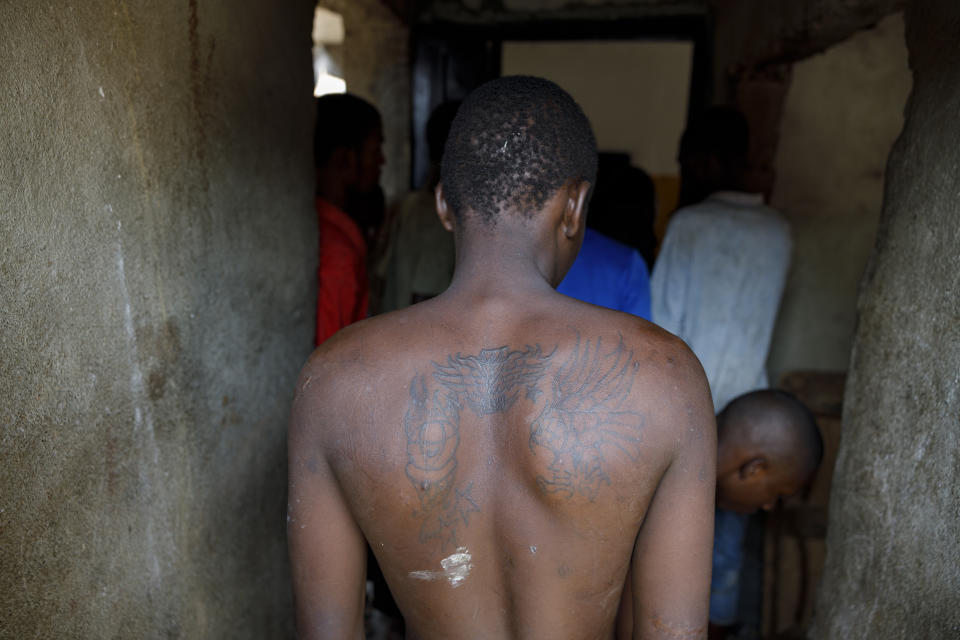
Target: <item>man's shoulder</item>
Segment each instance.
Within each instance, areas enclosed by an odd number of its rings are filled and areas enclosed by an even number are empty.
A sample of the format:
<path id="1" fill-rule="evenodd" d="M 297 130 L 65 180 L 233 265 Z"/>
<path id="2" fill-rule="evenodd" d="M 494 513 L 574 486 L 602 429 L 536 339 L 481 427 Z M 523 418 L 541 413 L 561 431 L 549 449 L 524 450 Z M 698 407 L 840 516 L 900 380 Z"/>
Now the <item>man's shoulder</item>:
<path id="1" fill-rule="evenodd" d="M 614 332 L 634 354 L 637 361 L 643 365 L 637 370 L 646 374 L 645 388 L 661 388 L 665 390 L 685 390 L 689 387 L 696 387 L 703 375 L 700 362 L 683 340 L 653 323 L 631 314 L 604 308 L 592 307 L 595 314 L 584 326 L 582 332 L 596 331 L 600 333 Z"/>
<path id="2" fill-rule="evenodd" d="M 685 393 L 689 392 L 696 393 L 707 388 L 706 378 L 700 361 L 687 344 L 680 338 L 656 325 L 650 325 L 656 329 L 646 339 L 646 343 L 650 345 L 660 357 L 658 361 L 657 381 L 667 389 L 675 390 Z"/>
<path id="3" fill-rule="evenodd" d="M 384 322 L 385 316 L 393 316 L 402 312 L 391 313 L 365 319 L 342 328 L 316 348 L 302 367 L 295 391 L 297 403 L 305 406 L 311 418 L 305 422 L 307 427 L 325 432 L 336 432 L 364 422 L 369 412 L 374 410 L 382 391 L 411 360 L 413 349 L 407 340 L 389 328 L 397 322 Z"/>
<path id="4" fill-rule="evenodd" d="M 382 360 L 391 353 L 403 347 L 403 342 L 397 342 L 397 329 L 406 325 L 411 315 L 409 309 L 402 309 L 363 319 L 344 327 L 316 348 L 309 358 L 305 367 L 318 372 L 333 368 L 340 375 L 361 370 L 368 364 Z M 385 349 L 388 344 L 391 348 Z"/>
<path id="5" fill-rule="evenodd" d="M 693 441 L 715 436 L 711 395 L 705 374 L 699 360 L 681 339 L 656 325 L 631 317 L 632 323 L 610 323 L 618 332 L 623 349 L 631 354 L 630 390 L 623 405 L 624 411 L 635 411 L 644 415 L 645 435 L 649 447 L 668 457 L 677 455 Z M 598 343 L 594 353 L 599 362 L 608 357 L 607 353 L 615 353 L 607 337 L 602 345 Z M 588 379 L 586 387 L 593 386 Z"/>
<path id="6" fill-rule="evenodd" d="M 755 244 L 761 242 L 772 250 L 780 251 L 791 244 L 791 229 L 787 218 L 780 212 L 764 204 L 759 200 L 751 204 L 725 201 L 715 198 L 709 198 L 702 202 L 679 209 L 671 217 L 661 251 L 668 253 L 676 246 L 692 245 L 710 247 L 747 241 Z"/>
<path id="7" fill-rule="evenodd" d="M 671 217 L 670 225 L 677 223 L 689 225 L 709 224 L 713 221 L 733 220 L 737 221 L 748 219 L 756 224 L 780 227 L 789 227 L 785 214 L 765 203 L 761 195 L 735 192 L 723 192 L 709 197 L 701 202 L 680 208 Z"/>

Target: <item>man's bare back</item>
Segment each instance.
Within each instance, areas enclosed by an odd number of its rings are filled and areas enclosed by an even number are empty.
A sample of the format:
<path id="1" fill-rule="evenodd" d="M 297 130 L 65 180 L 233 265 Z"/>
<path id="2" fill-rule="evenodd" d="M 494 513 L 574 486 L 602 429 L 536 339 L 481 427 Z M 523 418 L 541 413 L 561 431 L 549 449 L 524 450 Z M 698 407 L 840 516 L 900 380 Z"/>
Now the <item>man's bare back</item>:
<path id="1" fill-rule="evenodd" d="M 349 327 L 319 348 L 305 367 L 299 381 L 290 432 L 290 511 L 288 527 L 301 637 L 361 638 L 367 542 L 376 556 L 413 638 L 612 638 L 624 582 L 631 567 L 635 637 L 693 638 L 703 636 L 706 622 L 713 512 L 716 444 L 711 401 L 699 364 L 682 342 L 641 319 L 581 303 L 557 294 L 550 285 L 558 274 L 544 275 L 510 246 L 511 234 L 483 251 L 494 259 L 477 272 L 469 263 L 470 250 L 458 244 L 458 271 L 451 289 L 433 300 Z M 551 199 L 544 210 L 561 215 L 570 202 L 566 191 Z M 556 261 L 564 273 L 576 250 Z"/>

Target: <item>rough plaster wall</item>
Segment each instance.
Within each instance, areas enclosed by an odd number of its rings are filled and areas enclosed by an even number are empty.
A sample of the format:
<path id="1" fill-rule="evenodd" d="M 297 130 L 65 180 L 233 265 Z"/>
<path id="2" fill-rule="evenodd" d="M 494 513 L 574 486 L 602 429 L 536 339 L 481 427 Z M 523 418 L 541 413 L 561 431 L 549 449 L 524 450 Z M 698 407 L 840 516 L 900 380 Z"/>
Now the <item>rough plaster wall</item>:
<path id="1" fill-rule="evenodd" d="M 348 91 L 366 99 L 377 107 L 383 119 L 385 164 L 382 172 L 381 183 L 388 202 L 394 201 L 410 188 L 410 111 L 411 99 L 409 53 L 409 28 L 379 0 L 320 0 L 317 5 L 342 15 L 344 20 L 345 40 L 342 48 L 344 77 Z"/>
<path id="2" fill-rule="evenodd" d="M 85 2 L 0 3 L 0 389 L 0 638 L 259 638 L 290 636 L 290 597 L 284 537 L 285 425 L 296 372 L 310 349 L 316 234 L 312 208 L 310 3 L 247 2 L 240 12 L 228 1 L 174 3 Z"/>
<path id="3" fill-rule="evenodd" d="M 788 63 L 806 58 L 848 38 L 851 34 L 868 27 L 902 7 L 904 0 L 756 0 L 708 0 L 714 18 L 715 34 L 715 56 L 714 60 L 716 100 L 727 104 L 732 101 L 738 79 L 745 73 L 766 65 Z"/>
<path id="4" fill-rule="evenodd" d="M 857 287 L 873 243 L 882 202 L 884 168 L 892 145 L 903 124 L 903 111 L 912 81 L 908 66 L 902 13 L 898 13 L 820 54 L 795 64 L 784 107 L 775 162 L 776 181 L 770 201 L 789 218 L 795 236 L 793 261 L 771 348 L 769 363 L 772 381 L 791 370 L 846 370 L 854 331 Z"/>
<path id="5" fill-rule="evenodd" d="M 876 243 L 858 304 L 859 317 L 844 408 L 844 429 L 830 503 L 826 569 L 810 638 L 847 640 L 886 638 L 960 638 L 960 455 L 960 219 L 957 209 L 960 192 L 960 69 L 960 5 L 953 0 L 930 0 L 911 4 L 906 11 L 906 33 L 914 84 L 907 108 L 905 128 L 890 157 L 884 204 Z"/>
<path id="6" fill-rule="evenodd" d="M 713 23 L 713 97 L 715 103 L 735 105 L 746 115 L 751 129 L 751 170 L 748 181 L 751 190 L 770 194 L 776 178 L 774 162 L 779 140 L 782 111 L 790 81 L 792 63 L 814 55 L 864 29 L 897 10 L 904 0 L 739 0 L 708 0 Z"/>

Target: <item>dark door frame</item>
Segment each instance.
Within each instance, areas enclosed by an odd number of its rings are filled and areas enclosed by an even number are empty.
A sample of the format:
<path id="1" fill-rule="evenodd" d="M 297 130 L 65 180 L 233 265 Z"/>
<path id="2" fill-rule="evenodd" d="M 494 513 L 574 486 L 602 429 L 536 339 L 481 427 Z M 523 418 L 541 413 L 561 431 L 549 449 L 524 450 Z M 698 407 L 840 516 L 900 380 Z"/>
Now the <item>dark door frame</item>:
<path id="1" fill-rule="evenodd" d="M 475 87 L 501 74 L 502 42 L 512 40 L 540 41 L 613 40 L 632 40 L 691 41 L 694 46 L 687 114 L 688 118 L 712 104 L 712 78 L 713 46 L 709 15 L 655 16 L 639 18 L 593 19 L 581 20 L 575 19 L 517 20 L 481 25 L 446 22 L 416 23 L 411 30 L 411 188 L 421 187 L 429 169 L 429 159 L 424 132 L 427 120 L 434 107 L 447 100 L 461 99 Z"/>

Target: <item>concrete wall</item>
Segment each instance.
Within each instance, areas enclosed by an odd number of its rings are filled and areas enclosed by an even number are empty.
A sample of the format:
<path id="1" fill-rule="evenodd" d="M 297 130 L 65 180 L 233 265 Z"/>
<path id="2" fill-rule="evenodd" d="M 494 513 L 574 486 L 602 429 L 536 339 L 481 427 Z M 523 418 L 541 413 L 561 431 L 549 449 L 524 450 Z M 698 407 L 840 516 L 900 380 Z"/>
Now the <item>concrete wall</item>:
<path id="1" fill-rule="evenodd" d="M 290 636 L 292 624 L 285 544 L 285 427 L 296 372 L 311 349 L 316 229 L 312 208 L 310 3 L 261 0 L 243 4 L 212 0 L 171 3 L 67 2 L 0 2 L 0 478 L 0 638 L 270 638 Z"/>
<path id="2" fill-rule="evenodd" d="M 895 12 L 904 0 L 750 0 L 709 0 L 714 29 L 713 96 L 715 103 L 736 105 L 747 117 L 751 130 L 749 187 L 754 191 L 771 194 L 776 176 L 774 164 L 778 147 L 783 109 L 792 74 L 792 65 L 846 40 L 861 30 L 871 28 L 884 17 Z"/>
<path id="3" fill-rule="evenodd" d="M 343 70 L 348 92 L 353 93 L 369 101 L 379 109 L 383 120 L 385 165 L 382 172 L 381 183 L 388 202 L 393 202 L 410 188 L 410 144 L 411 100 L 409 54 L 409 29 L 400 18 L 387 8 L 381 0 L 320 0 L 317 5 L 340 14 L 344 19 L 345 40 L 342 46 Z"/>
<path id="4" fill-rule="evenodd" d="M 950 639 L 960 637 L 960 460 L 960 220 L 960 119 L 960 5 L 953 0 L 932 0 L 910 4 L 906 12 L 906 31 L 914 86 L 908 104 L 905 127 L 890 156 L 880 228 L 858 303 L 859 317 L 844 408 L 844 428 L 831 497 L 825 574 L 809 638 L 846 640 L 893 638 Z"/>
<path id="5" fill-rule="evenodd" d="M 795 241 L 793 261 L 772 344 L 769 362 L 772 381 L 791 370 L 846 370 L 854 331 L 857 287 L 873 243 L 882 202 L 884 169 L 891 147 L 903 124 L 903 110 L 912 81 L 908 66 L 902 12 L 884 19 L 875 28 L 863 31 L 817 55 L 793 65 L 792 77 L 783 107 L 779 141 L 774 161 L 775 181 L 770 203 L 790 219 Z"/>
<path id="6" fill-rule="evenodd" d="M 739 83 L 746 81 L 759 69 L 767 66 L 787 64 L 804 59 L 848 38 L 852 34 L 872 26 L 880 19 L 903 7 L 905 0 L 771 0 L 707 0 L 714 18 L 715 33 L 714 86 L 716 102 L 733 104 Z"/>

